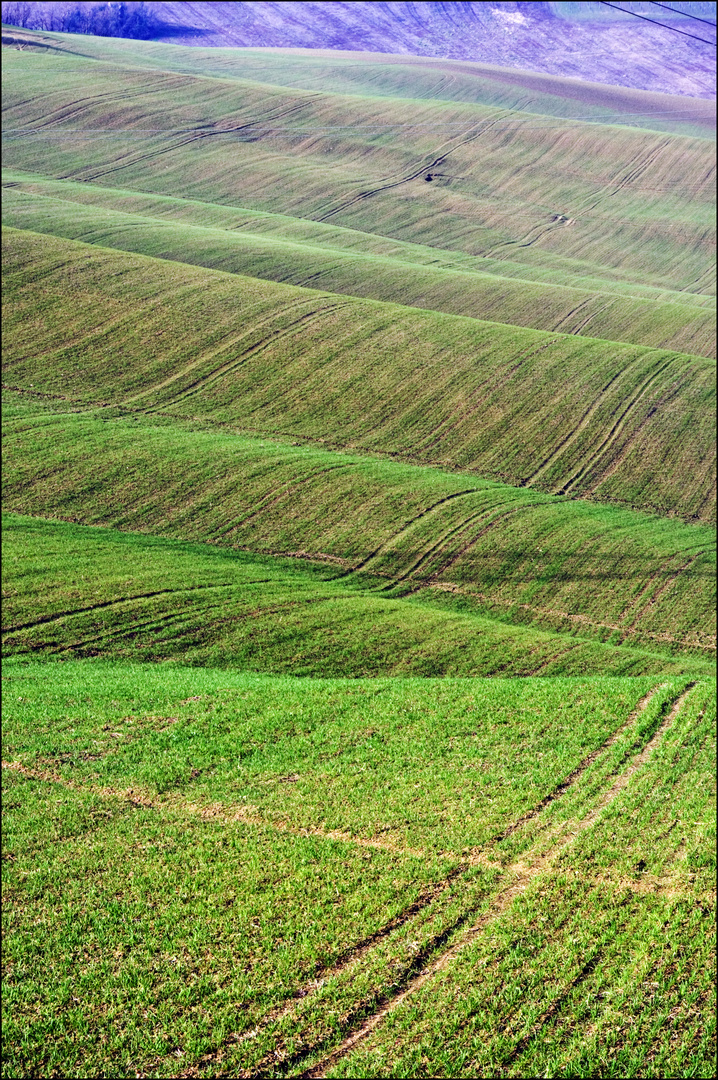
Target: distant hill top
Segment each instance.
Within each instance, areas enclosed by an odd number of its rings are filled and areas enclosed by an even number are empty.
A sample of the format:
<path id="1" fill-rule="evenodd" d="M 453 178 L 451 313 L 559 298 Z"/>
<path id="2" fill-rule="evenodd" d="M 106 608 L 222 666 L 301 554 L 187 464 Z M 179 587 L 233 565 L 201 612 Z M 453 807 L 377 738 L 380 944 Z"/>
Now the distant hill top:
<path id="1" fill-rule="evenodd" d="M 85 18 L 88 32 L 147 38 L 182 45 L 220 47 L 270 47 L 350 50 L 471 60 L 615 85 L 693 97 L 713 97 L 715 90 L 715 5 L 711 3 L 676 3 L 665 6 L 646 2 L 621 3 L 622 11 L 603 3 L 409 2 L 350 2 L 315 0 L 224 2 L 167 2 L 113 4 L 60 2 L 2 3 L 3 23 L 40 29 L 77 31 L 83 27 L 64 25 L 70 14 Z M 97 22 L 101 10 L 105 28 Z"/>

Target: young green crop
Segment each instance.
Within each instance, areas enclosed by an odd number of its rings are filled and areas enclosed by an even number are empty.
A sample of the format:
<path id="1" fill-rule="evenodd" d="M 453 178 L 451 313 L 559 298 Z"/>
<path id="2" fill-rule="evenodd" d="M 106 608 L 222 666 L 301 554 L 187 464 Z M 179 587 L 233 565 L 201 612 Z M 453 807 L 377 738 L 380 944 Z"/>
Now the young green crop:
<path id="1" fill-rule="evenodd" d="M 3 609 L 5 654 L 34 654 L 152 660 L 181 659 L 189 663 L 280 673 L 344 676 L 388 675 L 591 674 L 643 674 L 711 671 L 711 662 L 688 656 L 671 658 L 647 651 L 593 642 L 503 623 L 468 612 L 453 612 L 411 600 L 386 598 L 338 575 L 335 569 L 185 543 L 11 515 L 5 515 L 3 557 L 8 588 Z"/>
<path id="2" fill-rule="evenodd" d="M 227 424 L 251 433 L 278 434 L 331 446 L 392 455 L 421 464 L 457 469 L 557 494 L 583 495 L 706 521 L 713 520 L 715 451 L 713 432 L 714 365 L 708 360 L 648 348 L 547 333 L 309 290 L 118 252 L 25 231 L 5 229 L 5 276 L 7 296 L 4 342 L 7 382 L 12 386 L 87 405 L 102 404 Z"/>
<path id="3" fill-rule="evenodd" d="M 470 255 L 465 252 L 401 240 L 325 222 L 283 214 L 266 212 L 195 199 L 177 197 L 66 179 L 58 180 L 36 173 L 3 168 L 2 182 L 7 197 L 28 193 L 69 200 L 78 206 L 112 210 L 171 223 L 229 232 L 240 238 L 244 232 L 257 238 L 285 242 L 315 251 L 331 249 L 341 255 L 373 256 L 377 260 L 399 261 L 406 269 L 442 270 L 471 275 L 475 280 L 487 274 L 506 282 L 519 281 L 533 288 L 542 284 L 593 293 L 608 293 L 624 300 L 631 298 L 709 309 L 715 300 L 711 294 L 652 287 L 641 280 L 631 280 L 606 270 L 603 277 L 582 272 L 574 264 L 564 270 L 539 264 L 531 266 L 504 259 Z"/>
<path id="4" fill-rule="evenodd" d="M 656 679 L 320 680 L 270 678 L 168 665 L 115 665 L 100 661 L 49 663 L 6 663 L 4 763 L 5 807 L 5 1074 L 140 1071 L 176 1076 L 177 1065 L 206 1075 L 271 1069 L 275 1075 L 296 1075 L 338 1051 L 344 1035 L 407 988 L 411 993 L 355 1051 L 328 1062 L 330 1075 L 404 1074 L 461 1075 L 481 1069 L 514 1076 L 561 1061 L 595 1063 L 616 1054 L 623 1070 L 679 1071 L 689 1054 L 701 1076 L 711 1047 L 704 1011 L 711 941 L 704 928 L 711 881 L 705 857 L 709 761 L 692 747 L 710 749 L 715 687 Z M 669 762 L 681 829 L 666 832 L 661 819 L 626 868 L 623 847 L 606 847 L 606 834 L 663 779 Z M 495 835 L 528 814 L 541 846 L 504 859 Z M 602 798 L 661 727 L 668 725 L 647 763 L 601 812 Z M 555 813 L 538 828 L 546 810 L 571 800 L 568 816 Z M 670 1010 L 677 1038 L 659 1026 L 663 1007 Z M 437 972 L 423 989 L 421 971 L 437 963 Z M 636 1019 L 616 1031 L 617 1013 Z"/>
<path id="5" fill-rule="evenodd" d="M 141 416 L 63 412 L 63 404 L 5 392 L 3 501 L 18 512 L 258 552 L 298 556 L 356 576 L 382 595 L 405 596 L 498 619 L 668 653 L 687 651 L 709 659 L 714 648 L 715 610 L 713 581 L 715 536 L 707 527 L 576 501 L 388 460 L 239 436 L 212 426 L 186 425 Z"/>
<path id="6" fill-rule="evenodd" d="M 715 696 L 713 654 L 714 367 L 692 351 L 712 354 L 713 163 L 706 127 L 712 104 L 436 60 L 195 48 L 21 31 L 5 54 L 6 160 L 6 274 L 6 508 L 5 533 L 3 768 L 3 1075 L 302 1076 L 710 1076 L 714 1073 L 713 972 Z"/>
<path id="7" fill-rule="evenodd" d="M 124 187 L 336 223 L 372 233 L 579 274 L 605 272 L 658 287 L 700 291 L 711 249 L 711 142 L 622 127 L 558 119 L 483 104 L 340 95 L 323 86 L 311 91 L 274 86 L 244 78 L 146 68 L 71 54 L 52 48 L 35 52 L 10 50 L 6 60 L 7 166 L 43 174 Z"/>
<path id="8" fill-rule="evenodd" d="M 694 690 L 650 758 L 588 828 L 569 820 L 578 837 L 565 843 L 547 867 L 538 864 L 512 902 L 458 952 L 451 962 L 390 1013 L 376 1032 L 325 1071 L 328 1076 L 404 1075 L 539 1075 L 712 1076 L 715 1039 L 713 967 L 716 943 L 708 922 L 715 897 L 715 783 L 715 689 L 705 685 Z"/>
<path id="9" fill-rule="evenodd" d="M 345 54 L 325 49 L 295 50 L 242 48 L 217 50 L 196 45 L 191 49 L 155 42 L 85 36 L 79 40 L 73 35 L 13 29 L 3 40 L 28 50 L 51 48 L 56 56 L 72 58 L 81 55 L 102 62 L 165 72 L 173 71 L 228 80 L 251 80 L 267 85 L 314 91 L 328 87 L 343 95 L 465 102 L 516 110 L 517 94 L 532 113 L 547 117 L 592 119 L 613 125 L 626 121 L 630 126 L 714 138 L 716 116 L 709 100 L 668 95 L 619 86 L 605 86 L 580 80 L 497 67 L 480 63 L 409 55 Z"/>
<path id="10" fill-rule="evenodd" d="M 194 223 L 184 226 L 144 215 L 129 214 L 112 208 L 116 195 L 90 184 L 107 205 L 80 208 L 65 183 L 39 184 L 54 194 L 27 194 L 14 186 L 3 193 L 3 221 L 6 225 L 156 257 L 269 280 L 357 296 L 521 326 L 677 350 L 715 358 L 715 312 L 681 302 L 663 303 L 601 292 L 534 283 L 481 273 L 469 273 L 435 266 L 417 267 L 392 257 L 361 254 L 247 232 L 204 227 Z"/>

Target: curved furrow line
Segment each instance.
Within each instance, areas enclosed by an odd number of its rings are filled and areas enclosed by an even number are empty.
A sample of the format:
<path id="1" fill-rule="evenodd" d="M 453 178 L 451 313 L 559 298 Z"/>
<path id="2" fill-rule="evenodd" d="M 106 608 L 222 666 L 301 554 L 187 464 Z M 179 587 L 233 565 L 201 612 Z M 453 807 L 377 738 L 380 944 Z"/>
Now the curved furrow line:
<path id="1" fill-rule="evenodd" d="M 596 807 L 579 822 L 564 826 L 554 837 L 556 842 L 548 854 L 534 853 L 531 863 L 518 858 L 506 868 L 503 876 L 513 878 L 495 896 L 473 925 L 464 930 L 449 948 L 436 954 L 480 909 L 467 910 L 439 939 L 431 950 L 425 947 L 392 991 L 384 994 L 380 1008 L 367 1017 L 360 1008 L 354 1010 L 354 1016 L 349 1018 L 349 1024 L 354 1021 L 354 1029 L 332 1050 L 316 1064 L 298 1075 L 308 1078 L 324 1078 L 331 1067 L 344 1058 L 406 1000 L 447 969 L 465 947 L 505 912 L 535 878 L 549 871 L 559 856 L 574 843 L 575 839 L 593 825 L 601 813 L 625 788 L 633 775 L 646 763 L 677 716 L 686 698 L 696 684 L 691 682 L 676 698 L 663 720 L 630 765 L 600 799 Z M 296 1065 L 321 1048 L 317 1046 L 301 1052 L 295 1059 Z M 562 999 L 568 993 L 565 988 L 556 1000 Z"/>
<path id="2" fill-rule="evenodd" d="M 680 574 L 687 570 L 698 558 L 704 552 L 699 552 L 692 555 L 686 560 L 662 583 L 658 587 L 655 592 L 644 606 L 638 611 L 630 624 L 626 629 L 626 635 L 634 631 L 637 625 L 646 614 L 669 589 L 674 585 Z"/>
<path id="3" fill-rule="evenodd" d="M 163 389 L 180 379 L 216 355 L 246 338 L 247 330 L 229 334 L 209 350 L 201 353 L 198 358 L 194 360 L 160 382 L 124 399 L 123 404 L 130 405 L 148 395 Z M 285 304 L 282 308 L 279 317 L 308 304 L 316 302 L 310 298 L 301 297 Z M 276 310 L 272 310 L 269 314 L 256 320 L 252 324 L 252 331 L 258 330 L 276 320 L 278 316 Z"/>
<path id="4" fill-rule="evenodd" d="M 164 615 L 156 615 L 129 623 L 118 625 L 73 642 L 59 644 L 58 650 L 64 652 L 90 648 L 94 650 L 100 642 L 106 643 L 120 642 L 129 636 L 134 638 L 139 631 L 152 629 L 172 623 L 179 624 L 174 628 L 173 636 L 175 640 L 181 635 L 184 626 L 194 632 L 197 628 L 197 613 L 176 610 Z M 246 611 L 233 610 L 231 614 L 218 617 L 212 614 L 212 626 L 235 625 L 253 619 L 259 614 L 263 616 L 277 614 L 296 608 L 336 601 L 336 596 L 330 595 L 291 600 L 271 607 L 261 607 Z M 202 609 L 202 616 L 226 608 L 227 601 L 219 598 L 215 603 Z"/>
<path id="5" fill-rule="evenodd" d="M 616 303 L 616 298 L 609 300 L 609 301 L 587 316 L 580 324 L 577 328 L 570 332 L 574 335 L 578 335 L 582 333 L 590 322 L 600 314 Z"/>
<path id="6" fill-rule="evenodd" d="M 382 192 L 395 188 L 418 178 L 424 173 L 444 163 L 447 158 L 458 149 L 475 141 L 503 118 L 498 118 L 486 123 L 480 131 L 456 144 L 444 153 L 439 155 L 429 162 L 424 164 L 408 175 L 402 177 L 398 180 L 389 183 L 381 184 L 375 188 L 360 193 L 339 206 L 314 219 L 319 222 L 323 222 L 339 213 L 347 210 L 355 204 Z"/>
<path id="7" fill-rule="evenodd" d="M 160 627 L 165 628 L 173 624 L 173 633 L 178 634 L 182 628 L 181 624 L 185 613 L 179 610 L 175 610 L 163 615 L 156 614 L 150 618 L 140 618 L 120 625 L 116 625 L 102 631 L 74 641 L 58 643 L 53 651 L 60 654 L 69 652 L 76 654 L 84 650 L 90 650 L 89 655 L 97 655 L 99 645 L 105 646 L 120 642 L 129 635 L 134 639 L 140 632 L 151 631 L 156 634 Z M 191 621 L 185 618 L 185 623 L 192 625 Z"/>
<path id="8" fill-rule="evenodd" d="M 154 85 L 137 87 L 127 87 L 120 91 L 115 90 L 104 93 L 98 93 L 90 96 L 76 98 L 73 102 L 59 107 L 52 112 L 45 113 L 42 118 L 23 126 L 23 129 L 10 129 L 14 132 L 19 131 L 20 135 L 41 132 L 46 128 L 55 126 L 72 117 L 87 110 L 94 104 L 109 99 L 114 103 L 120 99 L 124 102 L 133 98 L 150 95 L 165 85 L 165 80 L 159 80 Z M 18 104 L 26 104 L 36 99 L 29 99 Z M 17 102 L 14 107 L 19 107 Z"/>
<path id="9" fill-rule="evenodd" d="M 669 143 L 670 139 L 663 141 L 652 150 L 648 151 L 644 159 L 623 175 L 619 175 L 608 181 L 594 192 L 586 196 L 586 199 L 596 199 L 591 204 L 579 207 L 579 212 L 586 213 L 594 209 L 603 199 L 612 197 L 640 176 L 653 162 L 663 148 Z"/>
<path id="10" fill-rule="evenodd" d="M 260 120 L 255 120 L 229 128 L 225 128 L 215 131 L 199 129 L 190 130 L 187 137 L 179 139 L 169 146 L 155 151 L 151 151 L 138 155 L 131 160 L 88 175 L 84 179 L 91 182 L 100 177 L 104 177 L 145 161 L 151 160 L 189 144 L 209 137 L 230 134 L 235 134 L 283 117 L 306 107 L 309 103 L 303 102 L 298 105 L 292 106 L 278 112 Z"/>
<path id="11" fill-rule="evenodd" d="M 196 380 L 175 397 L 162 403 L 162 408 L 171 408 L 201 392 L 219 380 L 232 373 L 266 349 L 287 337 L 294 335 L 298 326 L 321 320 L 325 316 L 342 308 L 351 306 L 351 301 L 337 303 L 318 310 L 313 310 L 300 316 L 287 326 L 281 328 L 233 359 L 207 375 Z M 154 411 L 148 408 L 147 412 Z"/>
<path id="12" fill-rule="evenodd" d="M 562 330 L 561 327 L 565 325 L 574 315 L 594 299 L 594 295 L 592 294 L 586 296 L 578 305 L 567 313 L 561 316 L 556 324 L 552 328 L 551 332 L 570 333 L 576 333 L 572 330 Z"/>
<path id="13" fill-rule="evenodd" d="M 121 597 L 111 600 L 74 609 L 68 609 L 43 616 L 32 621 L 11 626 L 3 629 L 3 634 L 10 634 L 73 616 L 111 608 L 124 603 L 129 603 L 137 600 L 148 599 L 162 595 L 193 592 L 198 590 L 224 588 L 230 587 L 232 582 L 192 586 L 181 588 L 170 588 Z M 269 582 L 270 578 L 251 582 L 246 584 L 257 584 Z"/>
<path id="14" fill-rule="evenodd" d="M 599 472 L 597 478 L 583 492 L 584 497 L 594 495 L 599 487 L 614 475 L 631 452 L 637 439 L 651 419 L 653 414 L 652 409 L 638 425 L 631 436 L 627 440 L 623 448 L 615 458 L 607 463 L 603 471 Z M 655 411 L 663 407 L 675 398 L 679 394 L 680 387 L 674 386 L 656 402 Z M 710 488 L 701 505 L 711 502 L 713 498 L 713 493 Z"/>
<path id="15" fill-rule="evenodd" d="M 640 385 L 637 391 L 627 404 L 603 441 L 573 477 L 552 493 L 555 495 L 565 495 L 570 493 L 613 444 L 620 434 L 630 414 L 640 402 L 653 384 L 678 357 L 673 356 L 651 376 Z"/>
<path id="16" fill-rule="evenodd" d="M 462 535 L 479 521 L 484 521 L 498 508 L 492 507 L 488 509 L 483 508 L 453 527 L 439 538 L 427 551 L 422 553 L 415 563 L 394 580 L 394 586 L 399 584 L 415 573 L 417 569 L 455 538 Z M 499 521 L 513 515 L 523 509 L 528 510 L 534 508 L 521 500 L 516 500 L 509 504 L 509 509 L 499 513 L 482 529 L 474 535 L 456 552 L 432 572 L 431 579 L 446 573 L 448 568 L 453 566 Z M 422 588 L 428 581 L 422 580 L 416 588 Z M 508 505 L 503 503 L 504 508 Z"/>
<path id="17" fill-rule="evenodd" d="M 464 532 L 478 520 L 484 520 L 490 511 L 482 509 L 450 528 L 427 550 L 421 553 L 414 563 L 391 580 L 390 584 L 382 587 L 384 590 L 393 589 L 404 582 L 415 573 L 417 569 L 427 561 L 449 541 Z M 422 580 L 416 585 L 420 588 L 426 583 Z M 434 572 L 439 573 L 440 569 Z M 385 576 L 392 577 L 387 574 Z"/>
<path id="18" fill-rule="evenodd" d="M 356 468 L 355 464 L 351 462 L 338 464 L 312 469 L 299 480 L 295 477 L 271 490 L 264 498 L 254 503 L 253 507 L 245 516 L 233 518 L 224 528 L 220 528 L 211 533 L 214 543 L 220 537 L 225 535 L 233 528 L 246 525 L 259 515 L 300 489 L 318 477 L 334 471 L 352 469 Z"/>
<path id="19" fill-rule="evenodd" d="M 473 546 L 498 524 L 508 518 L 518 513 L 523 509 L 529 510 L 533 508 L 526 505 L 525 502 L 517 500 L 516 504 L 508 509 L 498 514 L 487 523 L 487 525 L 476 534 L 453 555 L 444 565 L 440 571 L 443 575 L 448 572 L 470 551 Z"/>
<path id="20" fill-rule="evenodd" d="M 149 415 L 163 409 L 169 409 L 194 396 L 224 377 L 231 374 L 265 349 L 286 337 L 295 333 L 299 324 L 317 321 L 329 313 L 350 305 L 350 300 L 317 310 L 313 309 L 277 330 L 269 333 L 267 337 L 249 347 L 239 355 L 210 372 L 194 380 L 179 393 L 153 406 L 148 406 L 139 410 L 144 414 Z M 204 354 L 203 357 L 189 365 L 180 373 L 130 399 L 122 403 L 127 404 L 141 396 L 152 393 L 175 382 L 189 371 L 206 362 L 208 354 Z M 232 344 L 241 341 L 245 334 L 240 334 L 232 339 L 225 339 L 218 348 L 209 353 L 210 357 L 231 348 Z M 306 299 L 290 306 L 298 307 L 311 302 Z"/>
<path id="21" fill-rule="evenodd" d="M 526 248 L 531 246 L 548 232 L 554 231 L 558 228 L 565 228 L 575 224 L 575 219 L 556 213 L 548 223 L 541 222 L 533 226 L 524 234 L 516 239 L 511 239 L 492 244 L 481 254 L 485 257 L 492 258 L 504 249 L 511 248 Z M 537 234 L 532 237 L 533 232 Z"/>
<path id="22" fill-rule="evenodd" d="M 375 559 L 389 549 L 419 521 L 426 517 L 442 505 L 455 499 L 476 493 L 483 489 L 477 488 L 469 488 L 443 497 L 422 510 L 402 526 L 400 530 L 384 541 L 373 551 L 349 570 L 345 576 L 363 571 Z"/>
<path id="23" fill-rule="evenodd" d="M 597 396 L 584 412 L 575 427 L 560 441 L 552 452 L 545 458 L 534 472 L 519 483 L 521 487 L 529 487 L 546 472 L 567 448 L 571 446 L 587 427 L 595 414 L 604 402 L 607 395 L 614 383 L 621 379 L 646 357 L 642 355 L 637 357 L 625 367 L 613 374 L 600 390 Z"/>

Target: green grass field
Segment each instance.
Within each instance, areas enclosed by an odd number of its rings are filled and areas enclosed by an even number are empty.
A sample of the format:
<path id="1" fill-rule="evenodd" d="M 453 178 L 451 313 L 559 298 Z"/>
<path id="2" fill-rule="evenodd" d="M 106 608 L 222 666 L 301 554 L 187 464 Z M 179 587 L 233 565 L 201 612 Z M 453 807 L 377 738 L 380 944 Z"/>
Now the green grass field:
<path id="1" fill-rule="evenodd" d="M 266 237 L 264 227 L 283 224 L 279 215 L 254 214 L 241 233 L 231 210 L 225 215 L 233 224 L 225 229 L 198 225 L 191 212 L 203 217 L 203 206 L 190 203 L 190 215 L 181 201 L 155 198 L 148 209 L 160 211 L 158 217 L 115 210 L 116 194 L 93 185 L 62 182 L 51 185 L 12 179 L 9 173 L 3 197 L 3 222 L 12 226 L 152 256 L 265 279 L 515 325 L 682 351 L 715 358 L 716 312 L 686 301 L 681 293 L 664 302 L 623 296 L 609 285 L 601 291 L 527 281 L 483 272 L 417 265 L 411 259 L 413 245 L 401 245 L 398 257 L 359 253 L 324 241 L 354 241 L 352 232 L 319 225 L 314 236 L 304 241 L 285 240 L 280 232 Z M 163 220 L 167 212 L 184 216 L 187 224 Z M 300 219 L 286 218 L 286 230 L 296 231 Z M 97 199 L 97 204 L 86 206 L 87 199 Z M 136 196 L 133 201 L 146 204 L 146 200 Z"/>
<path id="2" fill-rule="evenodd" d="M 304 680 L 79 661 L 50 664 L 6 664 L 5 806 L 8 815 L 5 926 L 7 1075 L 53 1073 L 76 1061 L 92 1074 L 137 1071 L 142 1075 L 348 1075 L 472 1075 L 486 1068 L 511 1076 L 560 1064 L 577 1074 L 600 1058 L 626 1075 L 711 1074 L 710 1033 L 702 1028 L 702 1008 L 710 997 L 708 914 L 712 884 L 710 791 L 702 783 L 710 757 L 714 694 L 709 681 L 634 679 Z M 347 1046 L 345 1031 L 361 1032 L 379 1011 L 385 1015 L 356 1046 Z M 651 755 L 656 736 L 667 726 L 669 735 Z M 670 782 L 670 804 L 660 790 Z"/>
<path id="3" fill-rule="evenodd" d="M 379 595 L 439 602 L 520 626 L 525 624 L 670 655 L 687 652 L 711 661 L 715 653 L 715 532 L 710 528 L 580 500 L 568 501 L 536 492 L 396 462 L 235 435 L 215 428 L 182 427 L 150 417 L 65 412 L 61 403 L 48 412 L 46 400 L 6 392 L 3 493 L 4 504 L 17 512 L 183 540 L 262 555 L 301 556 L 304 574 L 311 563 Z"/>
<path id="4" fill-rule="evenodd" d="M 715 374 L 714 104 L 457 61 L 328 52 L 193 47 L 4 29 L 3 612 L 3 1077 L 712 1077 L 715 1059 Z"/>
<path id="5" fill-rule="evenodd" d="M 685 354 L 525 329 L 290 286 L 115 251 L 23 230 L 4 230 L 5 290 L 9 301 L 4 348 L 7 385 L 83 405 L 114 405 L 186 419 L 224 423 L 245 432 L 296 437 L 343 449 L 357 449 L 458 470 L 558 494 L 580 494 L 701 521 L 715 522 L 714 362 Z"/>

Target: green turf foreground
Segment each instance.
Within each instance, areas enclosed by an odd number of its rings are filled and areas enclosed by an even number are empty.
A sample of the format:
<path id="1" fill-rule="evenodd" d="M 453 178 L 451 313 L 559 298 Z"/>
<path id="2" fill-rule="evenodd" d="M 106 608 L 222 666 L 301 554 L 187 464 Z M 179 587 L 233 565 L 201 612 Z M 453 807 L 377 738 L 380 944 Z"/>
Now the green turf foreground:
<path id="1" fill-rule="evenodd" d="M 711 1076 L 712 756 L 716 697 L 712 680 L 640 678 L 318 680 L 102 661 L 38 662 L 6 662 L 3 770 L 5 821 L 4 1075 L 276 1076 L 289 1075 L 544 1075 Z"/>

